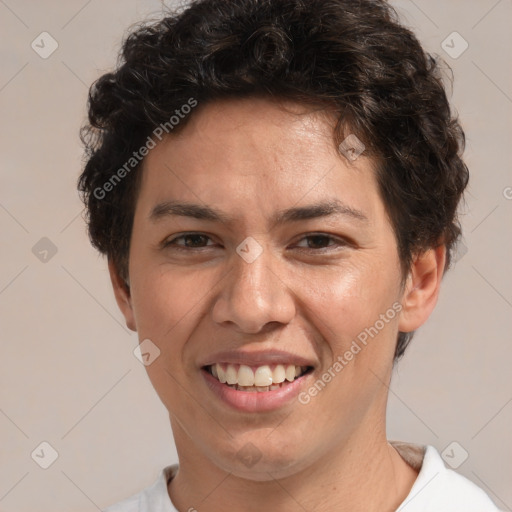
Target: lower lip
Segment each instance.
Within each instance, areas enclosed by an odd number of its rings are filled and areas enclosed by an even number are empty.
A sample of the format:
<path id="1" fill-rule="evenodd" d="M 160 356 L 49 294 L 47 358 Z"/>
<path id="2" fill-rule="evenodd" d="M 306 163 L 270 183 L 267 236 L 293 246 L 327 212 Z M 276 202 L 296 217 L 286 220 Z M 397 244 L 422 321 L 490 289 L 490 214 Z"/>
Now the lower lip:
<path id="1" fill-rule="evenodd" d="M 201 369 L 201 372 L 209 389 L 215 393 L 221 400 L 232 407 L 241 411 L 250 412 L 256 412 L 271 411 L 279 408 L 296 399 L 307 378 L 311 374 L 309 373 L 298 378 L 279 389 L 263 392 L 253 391 L 255 392 L 240 391 L 232 388 L 224 384 L 219 381 L 205 369 Z"/>

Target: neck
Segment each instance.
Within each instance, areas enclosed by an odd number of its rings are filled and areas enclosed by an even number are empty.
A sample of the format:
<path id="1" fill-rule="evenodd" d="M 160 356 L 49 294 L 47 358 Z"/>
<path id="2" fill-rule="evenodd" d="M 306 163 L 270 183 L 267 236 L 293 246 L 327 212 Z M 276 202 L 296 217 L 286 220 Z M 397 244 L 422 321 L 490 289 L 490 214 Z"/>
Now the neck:
<path id="1" fill-rule="evenodd" d="M 167 488 L 176 508 L 181 511 L 197 509 L 218 512 L 229 509 L 253 512 L 264 510 L 275 510 L 281 512 L 290 512 L 302 509 L 323 512 L 335 510 L 339 512 L 358 511 L 394 512 L 407 496 L 417 476 L 417 472 L 407 464 L 387 441 L 384 431 L 354 434 L 350 440 L 345 440 L 303 470 L 281 479 L 272 478 L 270 472 L 266 481 L 259 481 L 242 478 L 221 469 L 199 451 L 184 432 L 174 424 L 173 428 L 180 461 L 178 472 Z"/>

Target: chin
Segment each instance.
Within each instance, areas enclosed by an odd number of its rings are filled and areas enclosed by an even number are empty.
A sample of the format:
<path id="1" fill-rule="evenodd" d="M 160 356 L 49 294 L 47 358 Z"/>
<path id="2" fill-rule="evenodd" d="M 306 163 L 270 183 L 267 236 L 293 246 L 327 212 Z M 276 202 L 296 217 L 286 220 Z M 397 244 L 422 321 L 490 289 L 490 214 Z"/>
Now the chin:
<path id="1" fill-rule="evenodd" d="M 230 473 L 234 476 L 254 481 L 269 481 L 294 475 L 307 467 L 311 461 L 306 460 L 303 444 L 297 443 L 292 445 L 279 447 L 262 438 L 250 440 L 250 436 L 244 436 L 244 441 L 235 443 L 238 449 L 234 452 L 230 450 L 225 457 L 218 457 L 218 450 L 214 463 L 223 470 Z"/>

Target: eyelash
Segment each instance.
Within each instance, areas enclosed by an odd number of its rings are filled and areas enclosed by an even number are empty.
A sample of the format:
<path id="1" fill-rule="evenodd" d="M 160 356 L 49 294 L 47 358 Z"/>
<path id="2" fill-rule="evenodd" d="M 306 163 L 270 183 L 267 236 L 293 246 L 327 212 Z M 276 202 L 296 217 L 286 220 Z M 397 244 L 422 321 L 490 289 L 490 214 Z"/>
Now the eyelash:
<path id="1" fill-rule="evenodd" d="M 349 242 L 329 234 L 323 233 L 311 233 L 300 239 L 299 242 L 306 239 L 311 238 L 318 237 L 326 239 L 336 242 L 336 245 L 333 245 L 317 249 L 311 248 L 300 248 L 301 251 L 313 251 L 318 253 L 321 252 L 331 251 L 337 247 L 345 247 L 350 246 Z M 163 249 L 172 247 L 173 250 L 189 252 L 190 251 L 200 251 L 213 246 L 197 247 L 189 247 L 177 245 L 175 242 L 180 239 L 183 239 L 187 237 L 196 236 L 205 237 L 211 241 L 211 237 L 202 233 L 191 232 L 182 234 L 172 239 L 164 241 L 162 244 Z"/>

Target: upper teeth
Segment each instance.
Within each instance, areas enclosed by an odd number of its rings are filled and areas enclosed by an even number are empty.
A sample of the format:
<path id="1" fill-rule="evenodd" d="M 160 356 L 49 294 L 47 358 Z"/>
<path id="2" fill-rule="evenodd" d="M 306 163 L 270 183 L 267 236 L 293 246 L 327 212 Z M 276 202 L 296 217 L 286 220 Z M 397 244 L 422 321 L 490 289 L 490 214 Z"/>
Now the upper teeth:
<path id="1" fill-rule="evenodd" d="M 229 364 L 222 366 L 219 362 L 210 367 L 212 375 L 218 379 L 221 383 L 226 383 L 231 385 L 236 384 L 243 386 L 259 386 L 263 387 L 284 382 L 286 380 L 291 382 L 298 376 L 302 374 L 307 367 L 279 364 L 272 368 L 266 365 L 253 368 L 246 365 L 237 365 Z"/>

